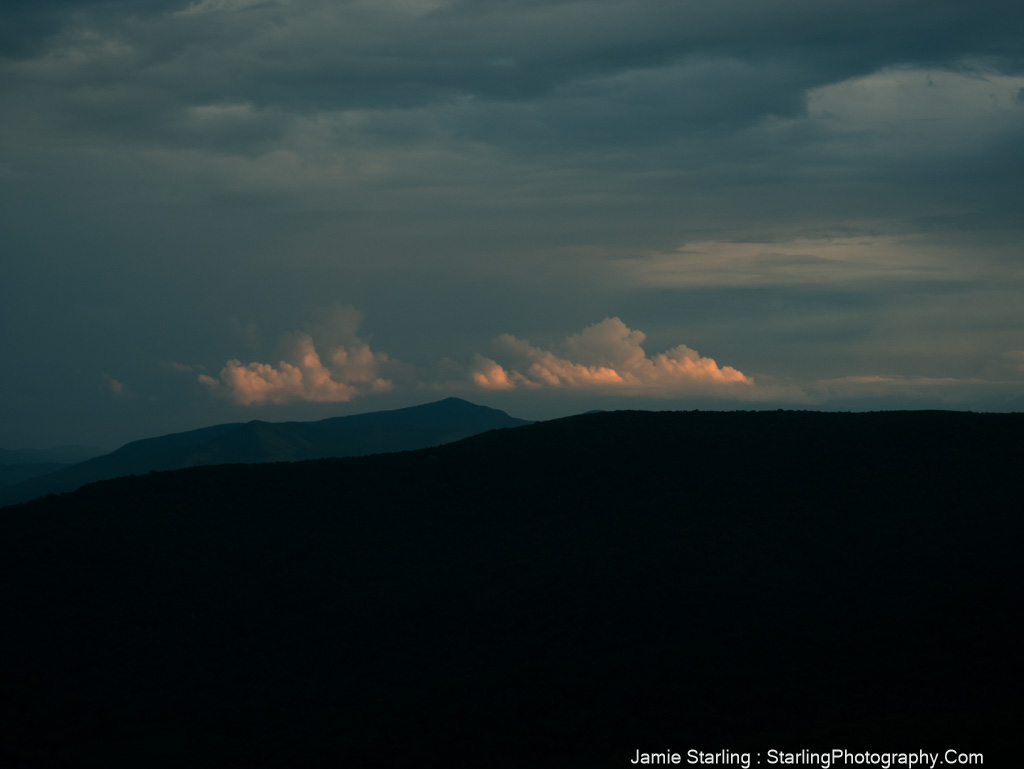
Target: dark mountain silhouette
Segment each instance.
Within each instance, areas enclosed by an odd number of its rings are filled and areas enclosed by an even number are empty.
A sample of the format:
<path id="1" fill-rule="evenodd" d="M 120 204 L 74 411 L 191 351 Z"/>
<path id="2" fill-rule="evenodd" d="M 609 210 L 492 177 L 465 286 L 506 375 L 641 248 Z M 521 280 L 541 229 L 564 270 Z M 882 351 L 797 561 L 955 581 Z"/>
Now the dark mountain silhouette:
<path id="1" fill-rule="evenodd" d="M 384 455 L 291 463 L 205 467 L 112 480 L 0 511 L 0 554 L 5 630 L 0 636 L 0 743 L 7 765 L 105 766 L 624 767 L 640 752 L 735 750 L 790 750 L 980 752 L 991 767 L 1017 742 L 1021 713 L 1020 546 L 1024 533 L 1019 489 L 1024 415 L 915 412 L 852 414 L 797 412 L 607 412 L 490 432 L 441 447 Z"/>
<path id="2" fill-rule="evenodd" d="M 527 420 L 516 419 L 499 410 L 476 405 L 457 398 L 412 407 L 306 422 L 273 423 L 260 421 L 225 424 L 132 442 L 111 453 L 0 490 L 0 504 L 23 502 L 47 494 L 71 491 L 89 482 L 149 472 L 215 464 L 276 462 L 350 456 L 408 450 L 443 444 L 493 429 L 530 424 Z"/>

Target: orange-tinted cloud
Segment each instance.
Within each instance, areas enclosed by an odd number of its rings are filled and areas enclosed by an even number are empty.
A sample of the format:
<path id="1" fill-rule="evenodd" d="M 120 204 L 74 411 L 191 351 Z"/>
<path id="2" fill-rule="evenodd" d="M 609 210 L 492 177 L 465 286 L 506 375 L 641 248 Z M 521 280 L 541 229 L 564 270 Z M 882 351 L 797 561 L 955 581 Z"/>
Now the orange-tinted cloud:
<path id="1" fill-rule="evenodd" d="M 364 393 L 389 390 L 394 384 L 387 374 L 405 368 L 384 353 L 376 353 L 354 333 L 362 316 L 352 308 L 336 307 L 316 330 L 336 343 L 327 349 L 326 364 L 318 352 L 312 336 L 307 333 L 295 333 L 285 339 L 288 360 L 281 360 L 276 366 L 259 362 L 244 363 L 238 359 L 229 360 L 221 370 L 219 380 L 201 374 L 198 380 L 212 390 L 223 393 L 241 405 L 278 404 L 296 401 L 323 402 L 347 402 Z"/>
<path id="2" fill-rule="evenodd" d="M 618 389 L 627 392 L 672 395 L 688 392 L 729 390 L 731 395 L 741 388 L 753 388 L 754 380 L 732 367 L 719 365 L 714 359 L 701 356 L 684 344 L 649 358 L 641 345 L 645 338 L 644 332 L 630 329 L 617 317 L 603 320 L 566 339 L 559 354 L 532 345 L 506 333 L 495 341 L 504 363 L 477 355 L 470 367 L 470 378 L 477 386 L 488 389 L 535 388 L 546 387 Z"/>
<path id="3" fill-rule="evenodd" d="M 108 374 L 104 373 L 103 376 L 104 387 L 115 400 L 128 400 L 136 397 L 124 383 L 114 378 Z"/>
<path id="4" fill-rule="evenodd" d="M 503 390 L 512 389 L 516 386 L 502 366 L 493 360 L 476 354 L 470 366 L 470 378 L 477 385 L 485 389 Z"/>

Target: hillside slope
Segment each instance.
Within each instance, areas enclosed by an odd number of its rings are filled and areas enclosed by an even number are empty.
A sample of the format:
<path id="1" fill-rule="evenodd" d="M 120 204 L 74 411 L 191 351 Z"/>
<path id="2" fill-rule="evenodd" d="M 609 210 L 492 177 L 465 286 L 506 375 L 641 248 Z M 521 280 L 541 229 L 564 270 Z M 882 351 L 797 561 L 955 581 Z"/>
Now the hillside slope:
<path id="1" fill-rule="evenodd" d="M 865 414 L 609 412 L 491 432 L 448 445 L 414 452 L 311 462 L 206 467 L 109 481 L 2 511 L 0 534 L 6 625 L 0 655 L 5 692 L 0 740 L 11 760 L 114 766 L 355 766 L 624 767 L 640 751 L 808 749 L 982 751 L 992 766 L 1019 728 L 1019 544 L 1024 533 L 1018 483 L 1024 415 L 905 412 Z"/>

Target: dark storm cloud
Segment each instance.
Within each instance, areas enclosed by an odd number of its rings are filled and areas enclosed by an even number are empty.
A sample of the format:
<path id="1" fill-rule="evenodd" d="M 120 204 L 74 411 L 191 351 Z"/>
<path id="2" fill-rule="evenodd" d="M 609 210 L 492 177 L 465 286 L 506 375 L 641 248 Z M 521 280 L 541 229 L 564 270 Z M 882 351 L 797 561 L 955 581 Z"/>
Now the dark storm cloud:
<path id="1" fill-rule="evenodd" d="M 601 90 L 604 77 L 692 61 L 701 63 L 689 76 L 694 82 L 636 76 L 636 102 L 649 93 L 676 93 L 690 107 L 691 122 L 715 125 L 735 113 L 793 115 L 802 108 L 802 92 L 811 87 L 867 73 L 889 64 L 955 65 L 965 59 L 983 57 L 1003 68 L 1019 68 L 1023 11 L 995 2 L 973 3 L 966 13 L 961 3 L 908 2 L 822 3 L 718 2 L 714 3 L 644 2 L 503 3 L 357 2 L 340 3 L 207 1 L 198 3 L 61 3 L 15 6 L 5 12 L 7 27 L 23 41 L 38 39 L 31 29 L 46 26 L 46 41 L 30 46 L 37 56 L 43 47 L 53 55 L 76 55 L 75 66 L 48 80 L 69 90 L 117 86 L 124 91 L 110 94 L 110 102 L 140 98 L 140 91 L 156 90 L 169 105 L 248 102 L 259 108 L 307 112 L 330 110 L 413 107 L 469 96 L 492 101 L 530 101 L 575 84 L 569 93 Z M 605 87 L 631 87 L 629 80 Z"/>
<path id="2" fill-rule="evenodd" d="M 48 39 L 66 27 L 84 20 L 99 21 L 135 16 L 152 16 L 187 4 L 187 0 L 10 0 L 4 3 L 3 13 L 0 17 L 0 56 L 18 58 L 32 56 L 47 44 Z"/>
<path id="3" fill-rule="evenodd" d="M 861 4 L 725 2 L 712 3 L 644 2 L 511 3 L 406 1 L 333 3 L 207 0 L 193 3 L 103 3 L 14 6 L 8 26 L 27 25 L 23 39 L 32 39 L 30 18 L 47 19 L 49 34 L 31 46 L 32 55 L 0 64 L 11 120 L 8 130 L 105 147 L 208 151 L 223 156 L 267 157 L 282 148 L 313 160 L 328 149 L 456 147 L 459 154 L 490 147 L 523 159 L 570 155 L 576 172 L 619 162 L 633 172 L 646 168 L 696 170 L 712 161 L 714 176 L 737 170 L 749 179 L 769 152 L 778 166 L 787 145 L 804 154 L 821 132 L 821 125 L 789 127 L 768 137 L 743 133 L 767 119 L 796 119 L 805 113 L 808 91 L 897 64 L 961 68 L 980 59 L 1004 71 L 1016 71 L 1021 59 L 1016 47 L 1024 14 L 997 3 L 976 3 L 967 14 L 958 3 L 889 2 Z M 419 166 L 423 151 L 402 165 L 406 176 L 434 173 Z M 648 152 L 651 146 L 675 145 L 668 155 Z M 468 173 L 492 176 L 493 170 L 476 168 Z"/>
<path id="4" fill-rule="evenodd" d="M 609 185 L 618 199 L 633 186 L 658 194 L 658 183 L 710 192 L 762 185 L 817 173 L 826 193 L 791 201 L 802 206 L 834 199 L 834 210 L 848 204 L 842 187 L 863 206 L 886 196 L 866 195 L 853 184 L 877 182 L 920 192 L 925 176 L 970 181 L 987 163 L 997 175 L 1021 150 L 1021 141 L 993 135 L 985 140 L 1003 150 L 975 152 L 957 166 L 959 136 L 936 136 L 943 159 L 894 150 L 866 160 L 863 150 L 893 144 L 877 132 L 884 119 L 837 132 L 829 103 L 808 120 L 809 93 L 894 67 L 1011 74 L 1021 69 L 1018 48 L 1024 11 L 997 3 L 871 2 L 862 3 L 762 2 L 438 2 L 410 0 L 334 3 L 205 0 L 193 3 L 115 3 L 16 5 L 4 13 L 10 29 L 31 16 L 48 19 L 50 34 L 31 45 L 32 55 L 1 62 L 8 144 L 97 150 L 149 150 L 136 168 L 189 151 L 201 153 L 171 161 L 177 171 L 194 167 L 212 175 L 236 174 L 235 189 L 257 189 L 289 176 L 288 196 L 304 185 L 311 196 L 349 180 L 397 185 L 443 178 L 479 200 L 479 184 L 503 178 L 506 190 L 522 189 L 515 162 L 544 162 L 528 193 L 550 188 L 561 200 Z M 573 179 L 540 179 L 556 167 L 570 169 Z M 344 153 L 345 166 L 323 173 Z M 925 111 L 918 121 L 948 119 Z M 259 160 L 248 168 L 230 158 Z"/>

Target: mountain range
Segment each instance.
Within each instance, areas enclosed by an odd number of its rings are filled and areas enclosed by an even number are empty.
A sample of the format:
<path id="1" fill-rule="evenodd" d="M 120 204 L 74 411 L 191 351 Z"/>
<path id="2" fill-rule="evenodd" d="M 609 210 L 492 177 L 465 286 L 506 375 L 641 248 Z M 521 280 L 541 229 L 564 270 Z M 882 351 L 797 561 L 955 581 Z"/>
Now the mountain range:
<path id="1" fill-rule="evenodd" d="M 18 450 L 0 449 L 0 489 L 25 480 L 50 473 L 60 469 L 104 454 L 106 451 L 97 447 L 77 445 L 68 445 L 42 449 L 24 449 Z"/>
<path id="2" fill-rule="evenodd" d="M 1024 533 L 1019 487 L 1024 415 L 941 412 L 820 413 L 770 412 L 606 412 L 493 431 L 441 446 L 398 453 L 286 463 L 205 466 L 109 480 L 4 509 L 0 515 L 0 588 L 5 628 L 0 640 L 0 760 L 11 766 L 198 767 L 626 767 L 641 753 L 703 752 L 725 766 L 722 750 L 750 752 L 750 765 L 769 764 L 767 751 L 829 750 L 979 753 L 987 766 L 1013 766 L 1021 712 L 1020 546 Z"/>
<path id="3" fill-rule="evenodd" d="M 450 442 L 489 430 L 530 424 L 527 420 L 516 419 L 499 410 L 481 406 L 456 398 L 448 398 L 437 402 L 406 408 L 324 419 L 319 421 L 274 423 L 256 420 L 245 423 L 230 423 L 131 442 L 110 453 L 91 457 L 70 466 L 58 464 L 35 466 L 29 472 L 24 465 L 14 465 L 8 474 L 12 481 L 4 483 L 3 465 L 7 453 L 0 454 L 0 505 L 27 501 L 47 494 L 71 491 L 87 483 L 121 476 L 215 464 L 285 462 L 411 450 Z M 67 450 L 59 456 L 73 456 Z"/>

